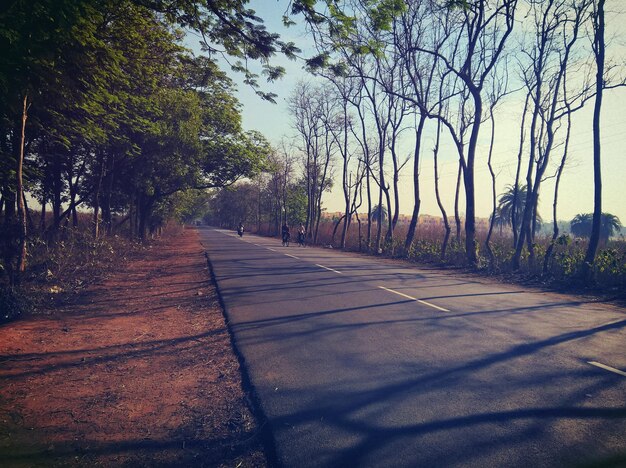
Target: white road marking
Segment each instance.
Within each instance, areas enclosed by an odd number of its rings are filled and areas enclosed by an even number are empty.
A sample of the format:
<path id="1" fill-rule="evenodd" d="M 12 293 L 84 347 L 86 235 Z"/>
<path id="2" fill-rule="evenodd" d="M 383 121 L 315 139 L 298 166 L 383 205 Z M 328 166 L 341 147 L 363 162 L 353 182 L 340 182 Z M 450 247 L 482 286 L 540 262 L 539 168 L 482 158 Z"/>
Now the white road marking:
<path id="1" fill-rule="evenodd" d="M 269 247 L 266 248 L 271 251 L 276 252 L 276 250 Z"/>
<path id="2" fill-rule="evenodd" d="M 617 374 L 626 377 L 626 372 L 620 370 L 603 364 L 595 361 L 587 361 L 588 364 L 598 367 L 603 369 Z"/>
<path id="3" fill-rule="evenodd" d="M 260 248 L 260 245 L 255 243 L 254 244 L 255 246 L 259 246 Z"/>
<path id="4" fill-rule="evenodd" d="M 401 292 L 390 289 L 382 286 L 378 286 L 379 288 L 395 294 L 399 295 L 408 299 L 413 300 L 422 304 L 436 309 L 445 312 L 450 312 L 450 310 L 443 308 L 428 302 L 416 298 L 405 294 Z"/>
<path id="5" fill-rule="evenodd" d="M 299 259 L 299 257 L 296 257 L 296 256 L 285 253 L 286 256 L 296 259 Z"/>
<path id="6" fill-rule="evenodd" d="M 317 266 L 325 269 L 336 273 L 339 274 L 344 274 L 341 272 L 333 269 L 319 264 L 314 264 Z"/>
<path id="7" fill-rule="evenodd" d="M 381 289 L 388 291 L 406 298 L 412 300 L 416 301 L 417 299 L 413 297 L 397 291 L 381 286 L 377 286 Z"/>

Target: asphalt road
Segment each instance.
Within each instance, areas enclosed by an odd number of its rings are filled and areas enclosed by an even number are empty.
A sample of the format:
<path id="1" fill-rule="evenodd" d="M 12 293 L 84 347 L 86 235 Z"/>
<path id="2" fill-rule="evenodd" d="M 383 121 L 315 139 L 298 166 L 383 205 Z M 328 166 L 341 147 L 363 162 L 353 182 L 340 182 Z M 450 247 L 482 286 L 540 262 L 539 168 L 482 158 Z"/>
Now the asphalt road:
<path id="1" fill-rule="evenodd" d="M 626 310 L 565 295 L 538 292 L 435 270 L 419 269 L 395 262 L 320 248 L 281 247 L 279 240 L 246 235 L 240 240 L 234 232 L 199 228 L 226 308 L 228 322 L 274 439 L 276 464 L 287 467 L 352 466 L 383 467 L 457 467 L 626 466 Z"/>

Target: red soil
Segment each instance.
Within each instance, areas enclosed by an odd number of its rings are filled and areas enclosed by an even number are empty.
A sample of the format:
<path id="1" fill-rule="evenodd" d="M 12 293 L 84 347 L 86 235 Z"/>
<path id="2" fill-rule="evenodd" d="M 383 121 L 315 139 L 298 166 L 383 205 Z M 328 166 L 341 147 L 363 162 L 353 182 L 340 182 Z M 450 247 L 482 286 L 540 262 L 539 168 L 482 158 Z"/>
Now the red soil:
<path id="1" fill-rule="evenodd" d="M 187 229 L 177 236 L 157 242 L 142 258 L 120 267 L 119 272 L 83 294 L 72 304 L 0 326 L 0 466 L 265 466 L 266 462 L 255 422 L 242 389 L 240 371 L 196 231 Z"/>

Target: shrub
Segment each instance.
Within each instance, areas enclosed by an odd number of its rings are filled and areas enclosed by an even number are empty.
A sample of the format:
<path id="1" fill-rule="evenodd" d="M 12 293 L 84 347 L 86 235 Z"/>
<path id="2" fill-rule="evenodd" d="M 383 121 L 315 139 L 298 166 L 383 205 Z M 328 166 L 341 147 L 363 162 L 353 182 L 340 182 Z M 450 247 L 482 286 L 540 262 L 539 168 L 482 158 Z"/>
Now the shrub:
<path id="1" fill-rule="evenodd" d="M 32 302 L 27 296 L 20 292 L 6 288 L 0 289 L 0 322 L 5 322 L 16 318 L 20 315 L 32 311 L 33 307 Z"/>

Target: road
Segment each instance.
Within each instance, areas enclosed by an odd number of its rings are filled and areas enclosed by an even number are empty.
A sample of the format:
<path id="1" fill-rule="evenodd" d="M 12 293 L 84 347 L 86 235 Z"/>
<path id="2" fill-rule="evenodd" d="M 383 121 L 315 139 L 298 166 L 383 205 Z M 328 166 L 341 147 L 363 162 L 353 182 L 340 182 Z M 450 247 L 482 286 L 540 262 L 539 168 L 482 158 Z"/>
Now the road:
<path id="1" fill-rule="evenodd" d="M 241 239 L 233 232 L 201 228 L 201 234 L 225 305 L 228 322 L 274 439 L 274 464 L 287 467 L 354 466 L 377 467 L 483 467 L 626 466 L 626 311 L 621 308 L 568 296 L 534 291 L 442 271 L 415 268 L 403 263 L 320 248 L 281 247 L 279 240 L 246 235 Z"/>

